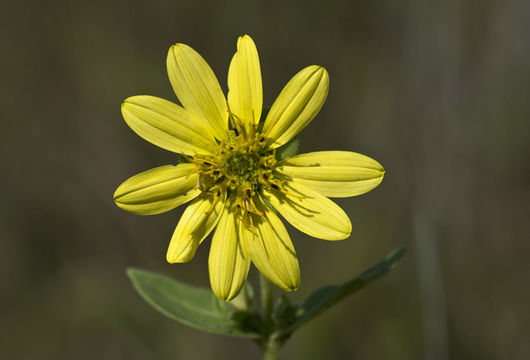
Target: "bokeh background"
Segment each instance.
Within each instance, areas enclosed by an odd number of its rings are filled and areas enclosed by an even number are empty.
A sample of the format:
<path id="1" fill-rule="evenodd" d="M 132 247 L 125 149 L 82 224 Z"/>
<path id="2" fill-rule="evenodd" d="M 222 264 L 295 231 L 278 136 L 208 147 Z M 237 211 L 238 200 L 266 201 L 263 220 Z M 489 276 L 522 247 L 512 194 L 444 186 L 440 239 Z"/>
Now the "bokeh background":
<path id="1" fill-rule="evenodd" d="M 323 110 L 301 135 L 301 151 L 340 149 L 360 152 L 379 160 L 389 172 L 378 189 L 360 197 L 338 200 L 353 220 L 353 232 L 348 241 L 329 243 L 291 231 L 302 268 L 302 287 L 290 296 L 298 302 L 319 286 L 343 282 L 400 245 L 408 245 L 409 253 L 393 272 L 298 331 L 282 351 L 282 359 L 530 359 L 530 228 L 529 224 L 530 176 L 530 2 L 513 0 L 239 1 L 128 1 L 21 1 L 5 0 L 0 3 L 1 75 L 0 118 L 1 200 L 0 217 L 0 357 L 4 359 L 259 359 L 259 350 L 248 340 L 206 334 L 171 321 L 150 308 L 135 292 L 125 274 L 126 267 L 135 266 L 157 271 L 194 284 L 208 286 L 207 269 L 208 245 L 201 247 L 192 263 L 176 265 L 165 264 L 165 251 L 182 209 L 156 216 L 139 217 L 119 210 L 111 201 L 115 188 L 127 177 L 152 167 L 177 161 L 174 155 L 149 144 L 134 134 L 120 117 L 121 100 L 137 94 L 151 94 L 176 101 L 165 72 L 165 56 L 171 43 L 188 43 L 208 60 L 226 91 L 226 74 L 238 35 L 249 33 L 257 44 L 262 66 L 265 103 L 270 105 L 288 79 L 306 65 L 319 64 L 327 68 L 331 78 L 330 92 Z"/>

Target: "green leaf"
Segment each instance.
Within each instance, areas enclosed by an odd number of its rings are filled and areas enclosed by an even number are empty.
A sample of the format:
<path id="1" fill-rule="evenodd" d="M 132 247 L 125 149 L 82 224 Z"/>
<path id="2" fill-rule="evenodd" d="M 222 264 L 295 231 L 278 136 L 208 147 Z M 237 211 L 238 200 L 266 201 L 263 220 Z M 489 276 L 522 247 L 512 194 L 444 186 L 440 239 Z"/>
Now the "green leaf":
<path id="1" fill-rule="evenodd" d="M 383 260 L 362 272 L 361 274 L 349 281 L 339 286 L 327 286 L 319 289 L 312 293 L 298 309 L 295 316 L 295 320 L 287 327 L 281 330 L 279 336 L 288 336 L 296 329 L 348 296 L 356 292 L 368 284 L 385 274 L 393 268 L 405 253 L 407 249 L 403 246 L 389 253 Z"/>
<path id="2" fill-rule="evenodd" d="M 299 143 L 298 136 L 296 136 L 290 140 L 285 144 L 278 148 L 276 153 L 276 157 L 278 160 L 282 160 L 293 156 L 297 154 L 299 146 Z"/>
<path id="3" fill-rule="evenodd" d="M 299 308 L 295 305 L 291 304 L 288 298 L 285 294 L 281 294 L 281 295 L 276 302 L 275 307 L 273 314 L 273 319 L 276 324 L 278 328 L 284 328 L 288 326 L 294 322 L 296 318 L 296 313 Z"/>
<path id="4" fill-rule="evenodd" d="M 186 325 L 211 333 L 257 338 L 260 336 L 255 329 L 255 322 L 250 319 L 253 315 L 246 311 L 241 311 L 230 303 L 226 303 L 216 298 L 210 289 L 194 287 L 159 274 L 139 269 L 129 268 L 127 273 L 139 294 L 153 307 L 165 315 Z"/>

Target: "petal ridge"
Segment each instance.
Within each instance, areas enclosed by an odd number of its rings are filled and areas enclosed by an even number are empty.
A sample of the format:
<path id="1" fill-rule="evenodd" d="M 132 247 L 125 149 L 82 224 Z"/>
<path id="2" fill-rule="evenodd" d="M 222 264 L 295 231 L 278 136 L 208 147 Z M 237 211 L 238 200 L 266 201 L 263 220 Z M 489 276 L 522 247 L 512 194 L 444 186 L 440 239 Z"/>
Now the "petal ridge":
<path id="1" fill-rule="evenodd" d="M 299 72 L 289 81 L 273 104 L 265 120 L 263 132 L 267 139 L 270 148 L 276 148 L 286 143 L 295 136 L 309 124 L 320 110 L 323 105 L 328 93 L 329 85 L 329 77 L 327 71 L 322 67 L 316 65 L 312 65 L 305 68 Z"/>
<path id="2" fill-rule="evenodd" d="M 226 100 L 216 76 L 206 61 L 197 52 L 187 45 L 178 43 L 170 47 L 167 58 L 167 66 L 169 78 L 176 95 L 183 107 L 193 112 L 202 118 L 205 122 L 209 124 L 216 138 L 221 140 L 225 139 L 228 128 L 228 110 Z"/>
<path id="3" fill-rule="evenodd" d="M 197 177 L 194 164 L 181 164 L 177 165 L 166 165 L 151 169 L 133 176 L 122 183 L 116 190 L 114 194 L 114 202 L 121 208 L 125 210 L 136 214 L 145 215 L 157 214 L 168 211 L 193 199 L 200 194 L 200 190 L 196 189 Z"/>
<path id="4" fill-rule="evenodd" d="M 263 97 L 261 71 L 258 53 L 255 45 L 250 36 L 245 35 L 238 38 L 237 46 L 237 50 L 231 61 L 228 73 L 228 85 L 229 89 L 228 96 L 228 102 L 230 111 L 245 122 L 251 123 L 257 125 L 261 117 Z"/>
<path id="5" fill-rule="evenodd" d="M 207 237 L 217 224 L 223 211 L 225 204 L 225 194 L 222 195 L 214 205 L 215 199 L 214 195 L 210 195 L 203 193 L 192 201 L 188 206 L 182 215 L 175 229 L 168 248 L 166 258 L 169 263 L 177 263 L 188 262 L 193 258 L 200 243 Z"/>
<path id="6" fill-rule="evenodd" d="M 122 114 L 125 121 L 134 132 L 144 139 L 155 145 L 170 151 L 178 153 L 212 153 L 215 142 L 213 135 L 189 112 L 176 104 L 164 99 L 146 95 L 128 97 L 123 101 L 121 108 Z"/>
<path id="7" fill-rule="evenodd" d="M 297 155 L 279 162 L 276 171 L 305 186 L 320 193 L 325 196 L 332 197 L 347 197 L 361 195 L 371 190 L 379 185 L 383 179 L 385 172 L 384 168 L 376 161 L 364 155 L 358 153 L 343 151 L 321 151 Z"/>
<path id="8" fill-rule="evenodd" d="M 350 220 L 346 214 L 339 206 L 329 199 L 315 191 L 300 184 L 295 181 L 287 181 L 286 194 L 276 190 L 269 191 L 264 189 L 263 194 L 267 201 L 292 225 L 299 230 L 313 237 L 328 240 L 342 240 L 346 238 L 350 235 L 352 229 Z"/>

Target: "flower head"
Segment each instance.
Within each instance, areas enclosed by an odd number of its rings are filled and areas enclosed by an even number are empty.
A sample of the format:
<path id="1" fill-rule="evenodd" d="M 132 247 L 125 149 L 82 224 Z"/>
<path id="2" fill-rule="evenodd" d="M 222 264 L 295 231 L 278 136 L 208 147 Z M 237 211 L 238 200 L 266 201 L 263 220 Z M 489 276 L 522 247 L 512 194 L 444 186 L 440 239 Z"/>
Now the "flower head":
<path id="1" fill-rule="evenodd" d="M 328 93 L 329 78 L 326 69 L 315 65 L 304 68 L 289 81 L 273 104 L 262 125 L 262 86 L 260 64 L 255 44 L 248 35 L 238 38 L 237 50 L 230 64 L 228 75 L 229 94 L 226 99 L 212 70 L 201 56 L 187 45 L 177 44 L 170 48 L 167 59 L 169 79 L 182 106 L 153 96 L 132 96 L 122 103 L 122 114 L 128 125 L 140 136 L 153 144 L 181 155 L 184 161 L 176 165 L 161 166 L 133 176 L 120 185 L 113 196 L 120 208 L 136 214 L 156 214 L 164 212 L 190 201 L 175 229 L 167 253 L 169 263 L 187 262 L 192 259 L 199 244 L 214 230 L 209 258 L 210 285 L 216 296 L 227 301 L 237 295 L 246 279 L 251 262 L 272 282 L 285 291 L 298 289 L 300 282 L 299 265 L 291 239 L 277 213 L 296 228 L 313 237 L 328 240 L 346 239 L 351 232 L 351 222 L 343 210 L 327 197 L 353 197 L 371 190 L 381 182 L 385 171 L 378 162 L 360 154 L 342 151 L 313 152 L 279 160 L 276 151 L 295 137 L 315 116 L 322 106 Z"/>

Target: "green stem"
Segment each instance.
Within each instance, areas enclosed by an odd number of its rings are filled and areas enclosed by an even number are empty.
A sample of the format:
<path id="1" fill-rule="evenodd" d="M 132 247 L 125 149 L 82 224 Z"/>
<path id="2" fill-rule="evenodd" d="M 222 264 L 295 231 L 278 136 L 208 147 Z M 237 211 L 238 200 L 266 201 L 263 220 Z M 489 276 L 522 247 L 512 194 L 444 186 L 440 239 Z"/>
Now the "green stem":
<path id="1" fill-rule="evenodd" d="M 262 309 L 265 322 L 270 329 L 273 324 L 272 314 L 273 312 L 273 296 L 272 292 L 271 283 L 266 279 L 264 275 L 260 273 L 261 298 Z"/>
<path id="2" fill-rule="evenodd" d="M 261 305 L 265 327 L 264 336 L 264 341 L 262 342 L 263 356 L 263 360 L 278 360 L 278 352 L 281 344 L 273 337 L 274 330 L 273 309 L 274 301 L 271 283 L 260 272 Z"/>
<path id="3" fill-rule="evenodd" d="M 278 341 L 269 337 L 268 341 L 265 343 L 264 350 L 263 359 L 266 360 L 278 360 L 279 358 L 278 354 L 280 347 L 280 345 Z"/>

